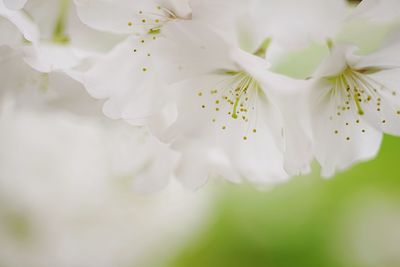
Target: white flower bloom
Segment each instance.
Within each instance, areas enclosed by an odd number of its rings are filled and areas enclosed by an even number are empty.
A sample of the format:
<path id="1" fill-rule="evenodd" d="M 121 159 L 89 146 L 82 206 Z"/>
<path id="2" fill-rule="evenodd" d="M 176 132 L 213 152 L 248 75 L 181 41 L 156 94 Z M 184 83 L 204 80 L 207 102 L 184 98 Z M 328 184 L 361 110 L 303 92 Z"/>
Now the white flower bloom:
<path id="1" fill-rule="evenodd" d="M 386 25 L 390 28 L 367 48 L 360 46 L 363 53 L 373 50 L 396 25 L 400 18 L 397 1 L 365 0 L 349 15 L 351 8 L 342 0 L 302 0 L 295 4 L 291 1 L 261 0 L 136 0 L 0 0 L 0 77 L 2 81 L 0 101 L 6 103 L 10 100 L 19 109 L 54 110 L 98 118 L 99 106 L 110 119 L 122 119 L 134 125 L 145 126 L 156 136 L 180 153 L 180 163 L 176 171 L 180 179 L 189 187 L 199 187 L 210 176 L 221 175 L 234 182 L 248 180 L 263 185 L 286 179 L 290 176 L 308 172 L 313 152 L 322 166 L 323 175 L 328 176 L 358 161 L 373 157 L 378 151 L 383 133 L 400 135 L 400 106 L 398 86 L 400 61 L 397 57 L 398 37 L 393 33 L 389 43 L 382 45 L 380 51 L 365 56 L 357 55 L 352 47 L 339 44 L 353 40 L 347 34 L 363 20 L 369 25 Z M 145 179 L 157 189 L 169 182 L 160 175 L 159 170 L 168 173 L 174 172 L 177 155 L 151 137 L 161 152 L 154 158 L 145 151 L 139 152 L 157 167 L 149 168 L 144 180 L 136 179 L 137 187 L 151 191 Z M 310 80 L 296 80 L 274 72 L 286 73 L 274 64 L 288 55 L 321 48 L 302 77 L 309 77 L 319 59 L 329 52 L 326 42 L 331 49 L 330 54 Z M 105 99 L 104 103 L 87 97 L 86 91 L 96 99 Z M 295 63 L 292 67 L 307 65 Z M 365 35 L 362 30 L 355 36 Z"/>
<path id="2" fill-rule="evenodd" d="M 383 132 L 400 136 L 400 75 L 399 71 L 400 63 L 398 56 L 399 45 L 385 48 L 373 54 L 362 56 L 357 55 L 353 46 L 335 45 L 331 54 L 321 66 L 316 74 L 319 78 L 316 82 L 312 91 L 312 122 L 315 142 L 314 147 L 315 156 L 322 166 L 322 174 L 330 177 L 337 169 L 341 170 L 348 167 L 357 161 L 368 159 L 375 156 L 379 148 Z"/>
<path id="3" fill-rule="evenodd" d="M 29 15 L 32 24 L 36 25 L 40 32 L 40 39 L 25 47 L 25 60 L 34 68 L 42 72 L 60 71 L 65 71 L 77 66 L 86 58 L 91 55 L 107 52 L 119 39 L 114 36 L 92 30 L 81 22 L 76 13 L 76 9 L 71 0 L 29 0 L 22 10 Z"/>
<path id="4" fill-rule="evenodd" d="M 106 1 L 76 0 L 79 16 L 88 25 L 96 29 L 128 35 L 126 41 L 119 44 L 109 55 L 95 59 L 91 66 L 83 76 L 83 81 L 88 90 L 94 97 L 108 99 L 103 109 L 106 115 L 115 119 L 123 118 L 133 124 L 140 125 L 147 124 L 149 119 L 161 113 L 171 97 L 165 91 L 168 85 L 163 78 L 164 69 L 159 67 L 159 59 L 164 53 L 168 53 L 165 42 L 166 40 L 178 43 L 179 36 L 169 36 L 166 28 L 186 24 L 190 22 L 196 22 L 222 29 L 231 29 L 234 18 L 232 11 L 237 11 L 231 6 L 236 6 L 235 2 L 222 0 L 216 1 L 134 1 Z"/>
<path id="5" fill-rule="evenodd" d="M 181 151 L 187 159 L 183 161 L 186 166 L 208 164 L 210 162 L 220 162 L 212 157 L 216 157 L 226 163 L 242 177 L 259 184 L 268 184 L 287 178 L 285 170 L 291 174 L 297 174 L 308 171 L 311 155 L 301 120 L 294 119 L 304 111 L 300 104 L 292 100 L 295 96 L 300 97 L 304 85 L 303 81 L 297 81 L 269 72 L 269 63 L 263 59 L 270 40 L 266 40 L 257 51 L 249 53 L 227 44 L 215 33 L 204 27 L 190 27 L 191 34 L 187 34 L 188 37 L 179 39 L 180 46 L 169 51 L 167 63 L 174 61 L 175 67 L 164 68 L 167 75 L 177 80 L 183 80 L 177 91 L 178 120 L 167 131 L 165 138 L 173 141 L 173 147 Z M 209 173 L 213 173 L 216 168 L 213 164 L 209 164 L 209 169 L 203 167 L 203 178 L 192 175 L 193 179 L 203 182 Z M 222 175 L 229 179 L 237 182 L 237 176 Z M 180 27 L 176 29 L 189 32 L 188 28 Z M 174 36 L 187 36 L 177 32 Z M 194 147 L 203 147 L 197 150 L 191 148 L 195 143 Z M 292 108 L 296 109 L 297 115 L 292 112 Z M 197 170 L 201 168 L 191 167 Z"/>
<path id="6" fill-rule="evenodd" d="M 2 30 L 2 34 L 0 42 L 24 53 L 24 60 L 39 72 L 66 71 L 80 64 L 83 59 L 89 56 L 109 51 L 112 46 L 121 39 L 112 35 L 95 31 L 89 28 L 82 23 L 77 16 L 75 9 L 70 0 L 59 0 L 55 1 L 45 0 L 29 0 L 21 9 L 15 10 L 8 8 L 0 1 L 0 26 Z"/>
<path id="7" fill-rule="evenodd" d="M 5 99 L 9 98 L 18 99 L 17 105 L 28 107 L 64 109 L 66 111 L 83 115 L 97 116 L 101 114 L 99 107 L 101 103 L 89 97 L 81 84 L 72 80 L 67 74 L 79 77 L 76 73 L 72 72 L 71 68 L 81 63 L 83 58 L 98 52 L 108 50 L 110 43 L 114 43 L 113 37 L 93 31 L 80 22 L 73 10 L 66 6 L 70 2 L 66 1 L 30 0 L 22 10 L 12 11 L 0 5 L 0 11 L 6 15 L 0 22 L 2 32 L 0 44 L 5 46 L 0 47 L 2 86 L 0 93 L 0 98 Z M 96 43 L 102 39 L 102 46 Z"/>

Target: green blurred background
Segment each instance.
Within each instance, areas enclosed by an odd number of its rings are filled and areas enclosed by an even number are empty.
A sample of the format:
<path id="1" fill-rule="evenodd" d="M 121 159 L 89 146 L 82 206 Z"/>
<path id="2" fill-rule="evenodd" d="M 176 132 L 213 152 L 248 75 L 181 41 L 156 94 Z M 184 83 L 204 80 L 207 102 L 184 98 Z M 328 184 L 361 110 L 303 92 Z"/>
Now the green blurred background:
<path id="1" fill-rule="evenodd" d="M 226 266 L 309 267 L 313 266 L 324 267 L 359 267 L 391 267 L 400 266 L 400 186 L 399 161 L 400 142 L 398 138 L 386 136 L 380 153 L 376 159 L 356 166 L 328 180 L 319 177 L 317 167 L 312 175 L 305 177 L 300 177 L 266 192 L 250 187 L 225 184 L 218 186 L 217 199 L 208 223 L 185 244 L 180 252 L 168 262 L 167 267 L 217 267 Z"/>

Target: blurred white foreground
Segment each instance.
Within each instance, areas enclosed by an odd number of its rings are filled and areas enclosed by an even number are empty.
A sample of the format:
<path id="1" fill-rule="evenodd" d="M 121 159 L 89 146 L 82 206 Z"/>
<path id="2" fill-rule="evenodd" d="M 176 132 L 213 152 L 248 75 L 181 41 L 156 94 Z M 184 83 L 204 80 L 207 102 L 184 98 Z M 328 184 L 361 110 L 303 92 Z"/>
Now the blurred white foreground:
<path id="1" fill-rule="evenodd" d="M 159 147 L 147 139 L 146 133 L 125 124 L 103 121 L 99 119 L 73 115 L 63 111 L 44 112 L 20 109 L 15 109 L 11 106 L 1 111 L 0 122 L 0 266 L 15 267 L 19 266 L 34 267 L 97 267 L 142 266 L 150 262 L 168 257 L 185 237 L 199 225 L 204 214 L 206 204 L 204 191 L 195 193 L 186 191 L 177 183 L 171 181 L 167 189 L 158 194 L 146 195 L 133 192 L 132 187 L 135 177 L 145 173 L 145 177 L 159 174 L 151 172 L 153 156 L 163 151 L 150 151 Z M 160 165 L 156 165 L 156 170 L 161 169 Z"/>

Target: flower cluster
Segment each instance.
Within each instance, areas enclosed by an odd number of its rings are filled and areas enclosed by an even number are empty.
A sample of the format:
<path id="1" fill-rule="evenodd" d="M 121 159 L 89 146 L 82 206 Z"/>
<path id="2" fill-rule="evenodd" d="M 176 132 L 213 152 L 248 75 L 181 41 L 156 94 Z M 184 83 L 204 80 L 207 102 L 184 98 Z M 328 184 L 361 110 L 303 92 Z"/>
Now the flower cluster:
<path id="1" fill-rule="evenodd" d="M 314 160 L 320 164 L 322 176 L 329 177 L 359 161 L 373 158 L 378 152 L 383 134 L 400 135 L 400 0 L 365 0 L 357 4 L 339 0 L 121 0 L 0 0 L 0 54 L 1 84 L 0 101 L 12 97 L 18 105 L 49 107 L 56 104 L 76 113 L 93 114 L 100 103 L 103 112 L 108 118 L 125 121 L 146 131 L 154 144 L 148 147 L 149 151 L 138 150 L 152 158 L 144 167 L 152 176 L 139 183 L 165 184 L 172 175 L 189 187 L 196 188 L 204 184 L 210 176 L 220 176 L 232 182 L 248 181 L 258 185 L 274 184 L 294 176 L 308 173 Z M 87 91 L 92 97 L 82 96 Z"/>

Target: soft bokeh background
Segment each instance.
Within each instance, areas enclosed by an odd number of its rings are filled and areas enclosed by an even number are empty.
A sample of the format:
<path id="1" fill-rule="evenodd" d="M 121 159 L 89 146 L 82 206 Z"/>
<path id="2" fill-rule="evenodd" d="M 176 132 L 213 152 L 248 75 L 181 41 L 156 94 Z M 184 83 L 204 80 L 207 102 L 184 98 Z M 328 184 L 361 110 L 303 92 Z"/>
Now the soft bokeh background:
<path id="1" fill-rule="evenodd" d="M 300 177 L 267 192 L 257 190 L 249 186 L 240 187 L 227 184 L 219 186 L 219 193 L 212 209 L 213 213 L 209 218 L 207 226 L 199 230 L 196 235 L 166 267 L 212 267 L 229 266 L 302 267 L 316 266 L 321 267 L 393 267 L 400 266 L 400 173 L 398 169 L 400 145 L 400 139 L 387 136 L 384 141 L 380 155 L 375 160 L 361 164 L 328 180 L 319 177 L 315 167 L 315 173 L 307 177 Z"/>

